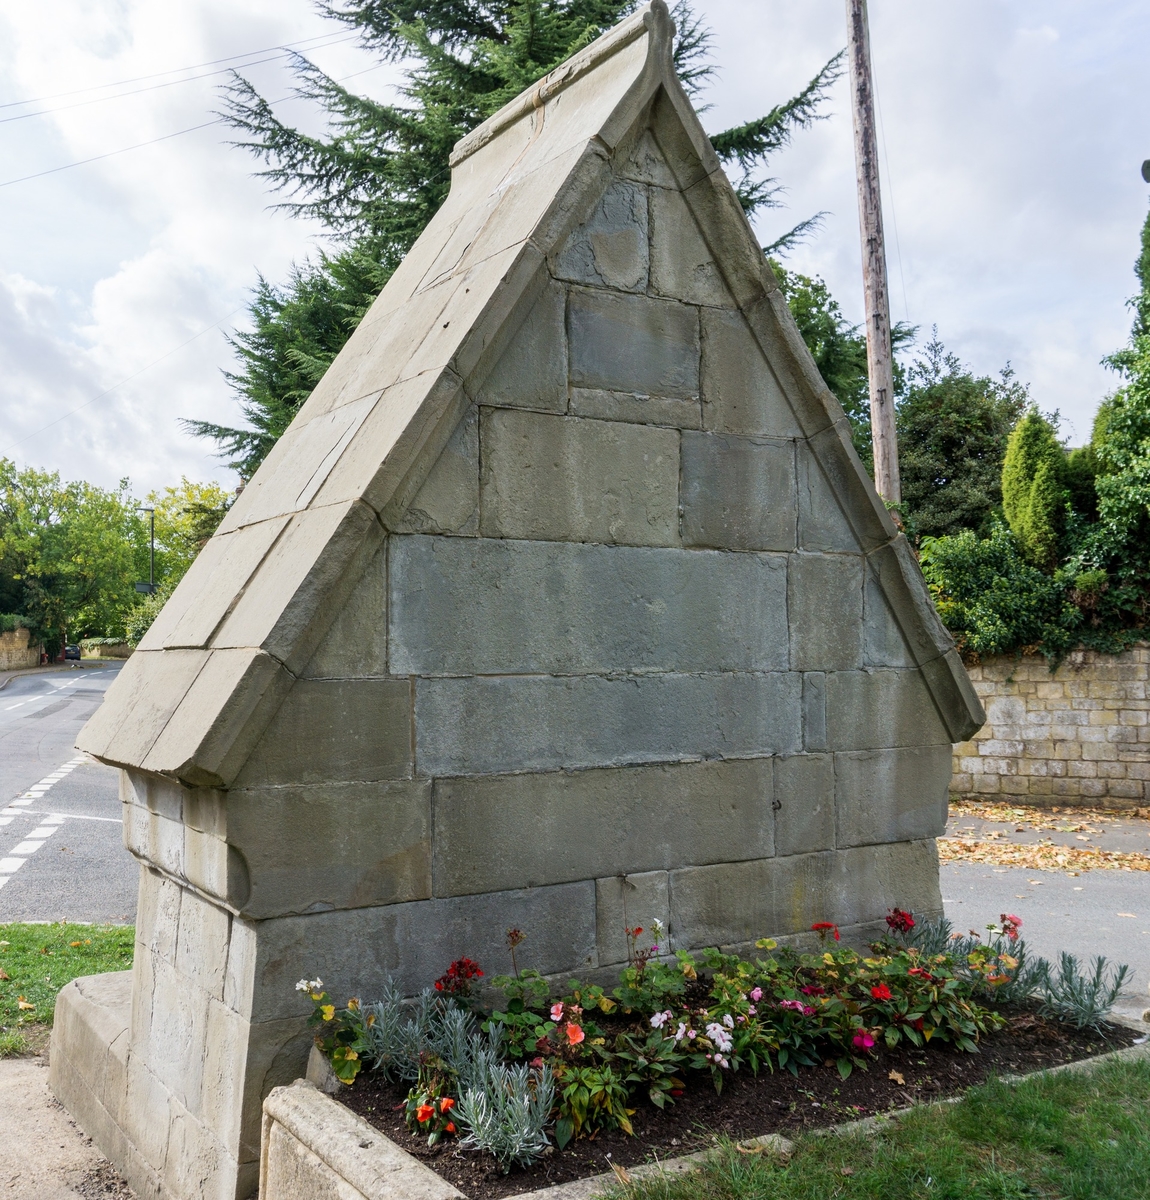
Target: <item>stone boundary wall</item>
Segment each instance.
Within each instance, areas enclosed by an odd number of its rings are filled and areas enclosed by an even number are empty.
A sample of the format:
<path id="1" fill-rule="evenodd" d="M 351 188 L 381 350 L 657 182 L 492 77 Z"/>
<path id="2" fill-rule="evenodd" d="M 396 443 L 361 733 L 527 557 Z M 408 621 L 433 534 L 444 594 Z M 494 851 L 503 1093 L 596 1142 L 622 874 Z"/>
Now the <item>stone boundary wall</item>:
<path id="1" fill-rule="evenodd" d="M 1075 651 L 1052 673 L 1043 656 L 995 657 L 969 668 L 970 679 L 986 710 L 987 722 L 972 740 L 955 746 L 951 794 L 955 799 L 1006 799 L 1041 807 L 1074 805 L 1131 808 L 1150 802 L 1150 645 L 1140 644 L 1120 654 L 1108 655 L 1086 650 Z"/>
<path id="2" fill-rule="evenodd" d="M 0 633 L 0 670 L 17 670 L 38 666 L 40 661 L 40 650 L 38 644 L 29 644 L 31 635 L 28 629 L 18 628 Z"/>

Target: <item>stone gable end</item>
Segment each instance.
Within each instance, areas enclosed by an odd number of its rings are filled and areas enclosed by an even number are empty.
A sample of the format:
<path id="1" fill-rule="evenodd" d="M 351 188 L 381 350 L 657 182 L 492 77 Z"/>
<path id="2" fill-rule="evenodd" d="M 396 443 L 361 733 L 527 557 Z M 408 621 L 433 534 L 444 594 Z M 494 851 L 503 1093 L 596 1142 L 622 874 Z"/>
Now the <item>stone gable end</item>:
<path id="1" fill-rule="evenodd" d="M 465 954 L 491 975 L 509 969 L 505 930 L 526 931 L 519 959 L 550 975 L 608 980 L 626 958 L 625 925 L 663 922 L 672 948 L 747 947 L 757 936 L 800 936 L 820 919 L 865 939 L 891 906 L 940 910 L 935 837 L 943 830 L 953 742 L 970 737 L 982 713 L 912 558 L 852 450 L 843 412 L 818 376 L 735 196 L 673 72 L 667 6 L 655 0 L 471 133 L 455 148 L 452 192 L 172 597 L 80 739 L 84 749 L 122 769 L 126 844 L 143 864 L 131 1008 L 96 1011 L 98 988 L 63 992 L 52 1061 L 57 1091 L 141 1195 L 245 1197 L 257 1179 L 260 1098 L 301 1074 L 310 1039 L 295 980 L 320 976 L 336 999 L 377 994 L 389 976 L 414 993 Z"/>

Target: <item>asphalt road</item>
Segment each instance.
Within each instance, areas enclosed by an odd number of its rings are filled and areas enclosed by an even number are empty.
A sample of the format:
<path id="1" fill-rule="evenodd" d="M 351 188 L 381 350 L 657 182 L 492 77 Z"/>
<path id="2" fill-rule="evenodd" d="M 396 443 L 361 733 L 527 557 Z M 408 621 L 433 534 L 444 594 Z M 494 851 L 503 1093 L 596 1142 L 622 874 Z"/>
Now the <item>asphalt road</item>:
<path id="1" fill-rule="evenodd" d="M 7 805 L 0 813 L 0 922 L 67 920 L 132 924 L 135 918 L 139 866 L 123 847 L 117 772 L 84 756 L 73 747 L 80 728 L 97 707 L 120 666 L 110 664 L 12 677 L 0 691 L 0 801 Z"/>

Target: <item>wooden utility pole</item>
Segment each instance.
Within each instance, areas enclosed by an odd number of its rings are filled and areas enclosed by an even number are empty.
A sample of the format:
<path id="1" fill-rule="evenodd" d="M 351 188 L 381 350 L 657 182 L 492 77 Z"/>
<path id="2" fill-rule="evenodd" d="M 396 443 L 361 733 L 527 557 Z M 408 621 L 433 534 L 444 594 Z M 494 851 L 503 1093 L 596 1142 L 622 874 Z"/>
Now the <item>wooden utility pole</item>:
<path id="1" fill-rule="evenodd" d="M 868 22 L 866 0 L 847 0 L 849 58 L 865 300 L 865 311 L 872 438 L 876 490 L 887 504 L 899 504 L 901 493 L 895 424 L 893 371 L 887 271 L 881 205 Z"/>

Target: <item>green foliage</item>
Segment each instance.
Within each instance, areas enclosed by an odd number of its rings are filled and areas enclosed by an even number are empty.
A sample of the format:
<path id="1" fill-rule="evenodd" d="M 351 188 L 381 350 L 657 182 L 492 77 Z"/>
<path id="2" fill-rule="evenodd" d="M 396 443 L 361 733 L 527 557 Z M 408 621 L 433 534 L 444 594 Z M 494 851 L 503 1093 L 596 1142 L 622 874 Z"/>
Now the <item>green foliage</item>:
<path id="1" fill-rule="evenodd" d="M 385 104 L 354 94 L 298 54 L 293 59 L 299 97 L 311 101 L 327 122 L 326 132 L 316 135 L 285 125 L 251 83 L 235 75 L 226 90 L 224 117 L 238 133 L 238 142 L 264 164 L 260 175 L 288 197 L 280 206 L 295 214 L 318 219 L 340 247 L 296 268 L 282 288 L 260 278 L 251 306 L 252 328 L 232 338 L 240 366 L 227 376 L 238 396 L 245 426 L 185 421 L 191 432 L 214 440 L 242 478 L 249 479 L 355 328 L 366 309 L 443 202 L 450 187 L 449 154 L 454 143 L 517 94 L 634 10 L 634 0 L 435 0 L 323 0 L 321 12 L 355 31 L 362 46 L 381 61 L 409 64 L 398 104 Z M 780 206 L 778 182 L 759 175 L 764 163 L 799 131 L 825 115 L 820 111 L 843 66 L 838 54 L 796 96 L 759 118 L 713 135 L 719 159 L 740 172 L 736 188 L 747 213 Z M 674 54 L 679 77 L 689 92 L 697 91 L 714 70 L 708 61 L 710 34 L 684 0 L 673 11 L 678 30 Z M 819 222 L 814 216 L 775 240 L 772 248 L 782 252 Z"/>
<path id="2" fill-rule="evenodd" d="M 902 513 L 914 537 L 938 537 L 972 529 L 986 535 L 992 514 L 1002 502 L 1001 477 L 1008 436 L 1028 404 L 1027 390 L 1006 367 L 998 380 L 976 376 L 942 346 L 935 332 L 922 357 L 907 369 L 907 388 L 896 409 L 896 422 L 902 490 Z"/>
<path id="3" fill-rule="evenodd" d="M 0 1053 L 23 1053 L 28 1026 L 50 1026 L 53 1021 L 56 996 L 61 988 L 75 977 L 130 969 L 133 960 L 134 930 L 132 926 L 103 926 L 62 922 L 50 924 L 0 924 L 0 1026 L 5 1041 Z"/>
<path id="4" fill-rule="evenodd" d="M 29 629 L 32 627 L 32 620 L 25 616 L 18 614 L 6 614 L 0 613 L 0 632 L 9 632 L 20 628 Z"/>
<path id="5" fill-rule="evenodd" d="M 157 586 L 156 592 L 146 595 L 135 603 L 124 619 L 125 639 L 133 649 L 139 644 L 171 595 L 175 586 L 172 581 L 167 581 Z"/>
<path id="6" fill-rule="evenodd" d="M 557 1095 L 555 1136 L 557 1145 L 562 1149 L 574 1137 L 590 1136 L 599 1131 L 620 1128 L 629 1135 L 634 1132 L 629 1118 L 635 1111 L 627 1107 L 628 1091 L 622 1074 L 608 1065 L 579 1065 L 572 1063 L 559 1063 L 555 1068 Z"/>
<path id="7" fill-rule="evenodd" d="M 58 474 L 18 468 L 10 460 L 0 459 L 0 592 L 5 608 L 27 615 L 33 635 L 43 642 L 50 655 L 57 654 L 64 639 L 85 636 L 116 636 L 123 633 L 125 616 L 136 601 L 135 582 L 147 575 L 147 533 L 124 479 L 116 490 L 106 490 L 82 481 L 63 483 Z"/>
<path id="8" fill-rule="evenodd" d="M 607 1194 L 611 1200 L 871 1200 L 877 1197 L 936 1197 L 947 1200 L 1023 1200 L 1027 1197 L 1065 1197 L 1077 1200 L 1122 1200 L 1150 1194 L 1150 1144 L 1144 1134 L 1150 1118 L 1150 1062 L 1112 1062 L 1090 1071 L 1033 1076 L 1019 1083 L 994 1081 L 969 1091 L 958 1104 L 922 1105 L 896 1120 L 854 1136 L 797 1135 L 790 1155 L 748 1154 L 746 1146 L 724 1144 L 697 1170 L 682 1174 L 660 1173 L 613 1187 Z"/>
<path id="9" fill-rule="evenodd" d="M 1063 653 L 1077 642 L 1081 626 L 1081 613 L 1070 602 L 1059 582 L 1027 561 L 1012 530 L 995 521 L 989 537 L 980 540 L 970 529 L 949 537 L 923 539 L 919 562 L 942 620 L 955 637 L 961 652 L 967 655 L 993 655 L 1041 647 L 1056 654 Z"/>
<path id="10" fill-rule="evenodd" d="M 1002 498 L 1005 517 L 1027 561 L 1048 571 L 1053 569 L 1059 557 L 1059 545 L 1068 497 L 1065 481 L 1066 469 L 1065 456 L 1052 423 L 1040 414 L 1036 408 L 1031 408 L 1016 425 L 1009 438 L 1002 473 Z"/>

